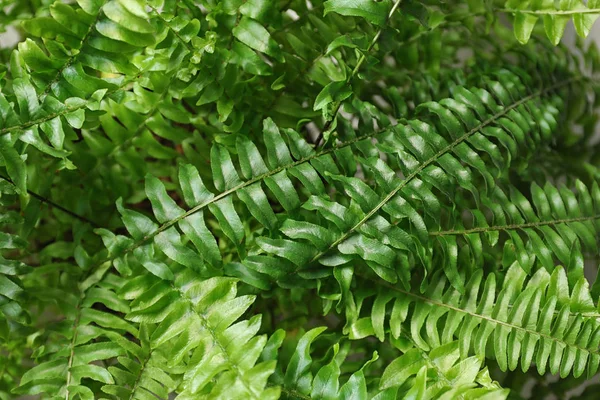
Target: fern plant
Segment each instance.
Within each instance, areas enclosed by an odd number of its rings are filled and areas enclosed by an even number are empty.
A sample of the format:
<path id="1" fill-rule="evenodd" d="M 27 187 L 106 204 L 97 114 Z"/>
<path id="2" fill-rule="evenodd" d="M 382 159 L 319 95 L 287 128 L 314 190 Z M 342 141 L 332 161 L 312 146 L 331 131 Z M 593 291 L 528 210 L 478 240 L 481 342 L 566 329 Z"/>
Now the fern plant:
<path id="1" fill-rule="evenodd" d="M 600 224 L 600 162 L 596 134 L 600 56 L 595 46 L 579 38 L 570 46 L 559 44 L 571 20 L 576 34 L 586 38 L 600 12 L 598 1 L 280 0 L 37 0 L 25 2 L 0 1 L 0 29 L 19 36 L 16 46 L 0 49 L 0 266 L 0 399 L 38 398 L 47 399 L 472 399 L 567 398 L 575 388 L 582 398 L 595 398 L 600 358 L 600 280 L 596 278 Z"/>

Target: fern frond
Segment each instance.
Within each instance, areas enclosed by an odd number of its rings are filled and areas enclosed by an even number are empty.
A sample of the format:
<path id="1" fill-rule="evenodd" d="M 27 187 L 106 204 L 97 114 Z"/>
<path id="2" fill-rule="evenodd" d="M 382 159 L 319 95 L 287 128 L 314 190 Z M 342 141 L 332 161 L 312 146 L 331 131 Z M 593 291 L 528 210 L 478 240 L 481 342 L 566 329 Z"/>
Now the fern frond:
<path id="1" fill-rule="evenodd" d="M 36 351 L 37 365 L 31 368 L 22 376 L 19 387 L 14 389 L 12 393 L 24 395 L 34 395 L 42 393 L 47 396 L 61 397 L 69 399 L 76 395 L 86 399 L 93 398 L 93 393 L 84 381 L 88 379 L 100 383 L 111 384 L 115 381 L 105 365 L 100 363 L 126 354 L 120 342 L 123 335 L 129 334 L 138 336 L 138 329 L 117 315 L 129 311 L 128 305 L 119 298 L 115 292 L 123 282 L 120 278 L 110 274 L 103 278 L 104 273 L 111 265 L 105 264 L 102 270 L 97 271 L 79 285 L 80 295 L 67 291 L 65 287 L 54 288 L 44 288 L 35 295 L 45 303 L 54 303 L 62 310 L 65 320 L 49 325 L 43 336 L 47 339 L 47 343 L 43 342 Z M 94 304 L 102 304 L 106 311 L 95 309 Z"/>
<path id="2" fill-rule="evenodd" d="M 429 233 L 435 240 L 440 239 L 439 243 L 444 251 L 450 251 L 450 246 L 457 246 L 456 239 L 452 236 L 462 236 L 466 247 L 471 253 L 476 267 L 482 267 L 484 254 L 483 242 L 492 247 L 500 243 L 499 238 L 501 233 L 506 233 L 509 239 L 505 245 L 512 249 L 514 259 L 518 259 L 521 266 L 529 271 L 536 258 L 550 273 L 554 268 L 556 258 L 564 265 L 568 265 L 575 257 L 582 257 L 580 248 L 592 253 L 597 252 L 597 239 L 600 199 L 600 189 L 595 181 L 591 191 L 580 180 L 575 183 L 576 193 L 564 186 L 556 187 L 548 183 L 542 188 L 535 183 L 531 184 L 531 192 L 526 196 L 511 186 L 509 197 L 498 186 L 486 201 L 484 210 L 471 210 L 471 228 L 465 229 L 462 220 L 457 221 L 458 226 L 454 229 Z M 484 214 L 489 211 L 494 221 L 489 225 Z"/>
<path id="3" fill-rule="evenodd" d="M 311 346 L 327 328 L 318 327 L 310 330 L 303 334 L 298 341 L 289 360 L 283 365 L 278 365 L 277 369 L 270 379 L 273 384 L 282 386 L 282 399 L 320 399 L 327 400 L 332 399 L 377 398 L 377 395 L 390 395 L 391 391 L 385 393 L 368 384 L 364 371 L 371 364 L 377 360 L 379 355 L 375 352 L 370 360 L 363 364 L 361 368 L 351 373 L 344 384 L 341 384 L 342 364 L 348 355 L 349 346 L 347 342 L 341 345 L 337 342 L 327 350 L 325 357 L 317 362 L 312 359 Z M 269 349 L 279 348 L 284 338 L 283 331 L 277 331 L 269 340 Z M 268 358 L 271 354 L 264 354 Z"/>
<path id="4" fill-rule="evenodd" d="M 153 44 L 155 30 L 149 21 L 149 17 L 137 1 L 123 2 L 117 0 L 103 1 L 96 2 L 81 1 L 78 8 L 58 1 L 50 6 L 50 17 L 39 17 L 26 21 L 24 27 L 31 35 L 47 39 L 60 38 L 65 47 L 45 46 L 39 47 L 37 43 L 30 39 L 19 45 L 20 55 L 28 69 L 33 83 L 41 89 L 40 100 L 50 93 L 60 100 L 73 97 L 88 98 L 94 91 L 116 84 L 124 78 L 123 74 L 130 74 L 137 70 L 126 56 L 146 46 Z M 119 74 L 110 79 L 97 79 L 100 73 Z M 86 73 L 84 68 L 94 70 L 95 74 Z M 129 9 L 123 5 L 128 3 Z"/>
<path id="5" fill-rule="evenodd" d="M 326 328 L 320 327 L 309 330 L 300 337 L 288 361 L 284 358 L 285 364 L 279 366 L 270 379 L 273 384 L 282 385 L 282 399 L 319 399 L 326 400 L 341 399 L 422 398 L 433 399 L 470 398 L 477 396 L 494 396 L 499 399 L 506 398 L 508 392 L 490 379 L 486 368 L 481 369 L 482 360 L 474 356 L 461 360 L 457 341 L 452 342 L 429 351 L 416 348 L 411 348 L 387 365 L 381 376 L 374 376 L 369 372 L 380 360 L 376 351 L 366 363 L 359 363 L 360 367 L 356 370 L 347 366 L 348 359 L 353 357 L 349 341 L 339 342 L 320 350 L 318 354 L 313 347 L 313 342 L 317 341 Z M 280 347 L 283 337 L 280 330 L 272 336 L 267 347 L 271 350 Z"/>
<path id="6" fill-rule="evenodd" d="M 396 271 L 389 268 L 398 253 L 391 249 L 416 249 L 428 241 L 428 219 L 438 222 L 442 207 L 431 191 L 437 189 L 453 201 L 452 186 L 457 185 L 472 193 L 477 202 L 480 196 L 471 167 L 484 179 L 483 195 L 494 187 L 496 178 L 507 168 L 505 163 L 517 155 L 503 155 L 491 140 L 508 149 L 516 149 L 519 142 L 539 143 L 550 138 L 557 109 L 548 105 L 540 131 L 532 131 L 532 125 L 526 122 L 531 108 L 538 108 L 532 100 L 555 88 L 551 88 L 526 95 L 520 100 L 512 100 L 509 93 L 518 89 L 519 81 L 507 73 L 500 81 L 489 83 L 490 90 L 504 106 L 488 102 L 492 97 L 488 91 L 462 91 L 457 88 L 455 98 L 437 103 L 426 103 L 420 107 L 440 116 L 441 126 L 438 132 L 432 125 L 416 120 L 396 126 L 381 142 L 377 149 L 398 158 L 405 179 L 396 178 L 391 168 L 375 156 L 363 163 L 374 174 L 377 185 L 376 192 L 355 178 L 330 177 L 337 181 L 354 203 L 353 209 L 313 196 L 303 207 L 319 212 L 322 221 L 310 221 L 313 225 L 327 223 L 321 227 L 334 234 L 327 234 L 325 243 L 303 243 L 311 257 L 292 271 L 321 277 L 331 274 L 321 269 L 301 271 L 304 265 L 318 261 L 325 266 L 337 266 L 348 262 L 357 256 L 363 259 L 383 278 L 393 282 L 397 280 Z M 286 253 L 286 240 L 265 240 L 258 243 L 262 250 L 288 260 L 298 260 L 298 250 L 291 247 Z M 294 238 L 298 218 L 292 218 L 287 223 L 290 228 L 283 231 L 290 239 L 303 239 L 302 235 Z M 487 166 L 471 147 L 487 153 L 498 170 Z M 454 279 L 453 284 L 460 288 L 462 283 Z M 400 264 L 405 266 L 409 260 L 405 258 Z M 460 163 L 455 157 L 465 160 L 465 165 Z M 392 236 L 386 238 L 386 228 Z M 366 224 L 373 218 L 373 225 Z M 332 253 L 337 249 L 341 254 Z M 512 121 L 521 121 L 520 125 Z"/>
<path id="7" fill-rule="evenodd" d="M 145 32 L 136 32 L 135 39 L 127 37 L 123 32 L 132 32 L 121 25 L 135 22 L 153 30 L 147 21 L 125 9 L 116 1 L 104 2 L 82 2 L 80 8 L 56 1 L 50 8 L 51 17 L 38 17 L 25 22 L 24 27 L 31 35 L 46 39 L 60 39 L 62 45 L 58 46 L 51 40 L 47 41 L 48 45 L 42 46 L 30 39 L 20 43 L 18 52 L 13 53 L 12 68 L 14 95 L 19 106 L 19 112 L 7 115 L 4 131 L 9 131 L 30 129 L 29 135 L 38 138 L 39 134 L 36 127 L 39 123 L 28 122 L 24 127 L 18 120 L 29 121 L 40 120 L 42 129 L 51 145 L 47 146 L 41 138 L 37 141 L 29 140 L 30 144 L 35 145 L 43 152 L 53 156 L 64 155 L 62 151 L 65 138 L 72 140 L 76 137 L 69 125 L 77 130 L 82 127 L 85 116 L 84 106 L 90 107 L 89 113 L 93 114 L 106 91 L 116 91 L 128 82 L 122 74 L 135 71 L 125 55 L 153 42 L 152 35 Z M 101 73 L 120 74 L 119 78 L 99 79 Z M 95 73 L 89 74 L 85 69 L 92 69 Z M 109 11 L 119 9 L 118 15 Z M 135 30 L 136 23 L 128 27 Z"/>
<path id="8" fill-rule="evenodd" d="M 132 278 L 121 290 L 121 296 L 131 301 L 131 312 L 126 315 L 127 320 L 145 324 L 158 324 L 149 337 L 149 348 L 146 352 L 163 352 L 168 368 L 182 368 L 185 372 L 177 388 L 179 395 L 182 399 L 276 399 L 279 394 L 279 388 L 265 388 L 267 379 L 274 369 L 274 361 L 256 363 L 266 343 L 266 336 L 255 336 L 260 327 L 260 314 L 248 320 L 237 321 L 254 301 L 254 296 L 247 295 L 237 296 L 237 285 L 235 279 L 218 277 L 203 280 L 188 268 L 177 273 L 172 282 L 155 278 L 148 274 Z"/>
<path id="9" fill-rule="evenodd" d="M 514 30 L 516 38 L 522 43 L 526 43 L 529 39 L 533 29 L 538 20 L 542 17 L 545 33 L 554 45 L 558 44 L 564 33 L 567 24 L 572 18 L 577 34 L 582 37 L 586 37 L 594 23 L 600 15 L 600 2 L 593 0 L 589 0 L 586 2 L 580 0 L 555 2 L 553 1 L 531 1 L 509 0 L 506 3 L 506 7 L 498 11 L 514 14 Z"/>
<path id="10" fill-rule="evenodd" d="M 423 104 L 420 108 L 440 116 L 439 131 L 435 126 L 437 116 L 432 118 L 432 124 L 414 120 L 387 130 L 353 138 L 332 148 L 317 153 L 292 130 L 286 131 L 288 144 L 272 121 L 266 120 L 264 125 L 269 168 L 253 143 L 241 139 L 237 144 L 238 157 L 245 180 L 241 180 L 229 153 L 223 146 L 216 145 L 211 151 L 213 183 L 220 193 L 216 195 L 209 191 L 191 167 L 182 168 L 179 181 L 189 210 L 185 211 L 168 196 L 162 183 L 156 178 L 148 177 L 146 190 L 160 226 L 142 214 L 122 209 L 125 224 L 134 239 L 110 257 L 118 258 L 153 240 L 160 250 L 177 262 L 200 271 L 199 259 L 208 259 L 210 267 L 219 266 L 222 258 L 200 212 L 207 208 L 219 223 L 223 232 L 236 247 L 247 272 L 240 272 L 239 264 L 229 264 L 229 272 L 253 277 L 253 284 L 268 285 L 265 273 L 278 280 L 301 270 L 338 248 L 341 253 L 335 261 L 324 261 L 326 265 L 348 261 L 357 256 L 365 260 L 385 279 L 396 282 L 396 272 L 386 267 L 395 256 L 389 245 L 379 243 L 377 249 L 368 247 L 375 243 L 372 232 L 361 228 L 377 214 L 377 223 L 395 227 L 398 220 L 410 221 L 407 226 L 392 228 L 397 238 L 387 240 L 393 247 L 406 250 L 428 241 L 428 226 L 417 210 L 424 206 L 425 214 L 433 220 L 438 218 L 441 206 L 430 190 L 440 190 L 452 200 L 453 183 L 471 192 L 476 200 L 480 197 L 471 168 L 482 176 L 489 191 L 495 186 L 495 180 L 507 167 L 499 147 L 491 141 L 498 141 L 508 149 L 517 149 L 517 143 L 539 143 L 551 137 L 557 109 L 549 103 L 542 114 L 535 105 L 535 113 L 545 119 L 539 130 L 526 122 L 536 99 L 574 81 L 569 79 L 529 95 L 517 76 L 504 71 L 498 74 L 499 81 L 487 80 L 490 91 L 456 89 L 455 99 Z M 363 162 L 374 175 L 378 185 L 376 193 L 356 178 L 344 176 L 348 146 L 354 146 L 368 158 L 380 150 L 399 160 L 405 179 L 401 180 L 390 175 L 392 168 L 372 158 Z M 300 243 L 274 237 L 258 237 L 257 243 L 263 252 L 280 258 L 275 269 L 271 257 L 248 254 L 243 240 L 247 234 L 232 198 L 234 192 L 252 215 L 264 227 L 275 234 L 279 229 L 292 240 L 303 239 Z M 290 176 L 301 183 L 311 195 L 302 208 L 317 211 L 324 219 L 303 221 L 292 217 L 282 226 L 267 198 L 275 199 L 283 210 L 291 212 L 300 206 L 300 193 L 294 188 Z M 331 215 L 322 180 L 338 184 L 354 203 L 353 209 L 337 204 L 337 215 Z M 188 235 L 200 253 L 200 258 L 191 256 L 196 252 L 182 245 L 181 233 L 174 229 L 175 223 Z M 486 151 L 493 161 L 489 168 L 471 147 Z M 333 232 L 315 239 L 315 231 Z M 263 192 L 262 181 L 270 190 L 272 197 Z M 455 157 L 464 158 L 468 166 L 462 165 Z M 512 100 L 511 94 L 524 96 L 519 100 Z M 377 137 L 380 144 L 369 141 L 368 137 Z M 331 155 L 335 154 L 339 168 Z"/>
<path id="11" fill-rule="evenodd" d="M 588 377 L 596 373 L 600 363 L 600 354 L 597 347 L 600 342 L 600 325 L 597 319 L 597 308 L 589 294 L 589 285 L 581 273 L 573 285 L 569 285 L 567 274 L 562 267 L 556 267 L 550 275 L 544 268 L 540 269 L 530 278 L 516 261 L 508 270 L 498 288 L 493 273 L 484 279 L 481 269 L 474 272 L 462 295 L 448 284 L 448 280 L 438 273 L 424 293 L 416 293 L 388 284 L 377 294 L 370 291 L 362 293 L 360 301 L 346 299 L 356 305 L 356 310 L 349 308 L 347 329 L 351 337 L 358 338 L 374 333 L 382 340 L 388 329 L 393 337 L 400 337 L 404 325 L 419 348 L 427 350 L 458 339 L 461 358 L 473 353 L 479 357 L 494 357 L 502 370 L 515 370 L 520 363 L 522 371 L 527 371 L 534 362 L 538 372 L 543 375 L 547 370 L 564 377 L 572 373 L 576 378 L 587 372 Z M 370 317 L 358 318 L 363 300 L 375 294 Z"/>
<path id="12" fill-rule="evenodd" d="M 384 371 L 379 384 L 380 389 L 394 388 L 397 397 L 406 398 L 451 399 L 464 399 L 486 397 L 497 399 L 506 399 L 510 390 L 502 388 L 490 378 L 487 368 L 481 369 L 482 360 L 475 356 L 465 358 L 461 357 L 458 342 L 454 341 L 426 351 L 416 347 L 411 349 L 388 365 Z"/>
<path id="13" fill-rule="evenodd" d="M 180 166 L 179 181 L 183 197 L 189 208 L 186 212 L 168 196 L 163 183 L 158 179 L 151 176 L 146 177 L 146 190 L 160 226 L 146 216 L 133 211 L 120 208 L 125 224 L 134 240 L 122 238 L 120 247 L 107 246 L 116 250 L 111 253 L 111 261 L 120 258 L 152 240 L 168 256 L 180 257 L 176 261 L 200 272 L 204 263 L 209 267 L 221 266 L 222 256 L 216 242 L 206 225 L 202 213 L 206 208 L 220 224 L 223 232 L 236 246 L 240 254 L 245 254 L 243 243 L 245 231 L 230 195 L 235 193 L 259 222 L 269 229 L 275 229 L 277 225 L 275 215 L 261 186 L 263 181 L 284 210 L 292 211 L 300 206 L 299 196 L 289 177 L 297 178 L 311 192 L 322 193 L 325 189 L 316 170 L 330 167 L 334 165 L 330 154 L 335 150 L 344 148 L 371 137 L 374 133 L 342 143 L 335 148 L 316 152 L 294 131 L 287 131 L 290 147 L 286 144 L 282 135 L 271 120 L 265 120 L 265 138 L 275 143 L 268 151 L 269 169 L 254 144 L 248 140 L 240 139 L 237 144 L 242 171 L 247 180 L 241 181 L 226 148 L 218 145 L 211 150 L 214 183 L 219 193 L 215 194 L 208 190 L 194 167 L 190 165 Z M 179 232 L 174 228 L 176 224 L 187 234 L 196 247 L 200 256 L 182 244 Z M 179 251 L 169 251 L 175 246 Z M 100 231 L 113 238 L 108 232 Z"/>
<path id="14" fill-rule="evenodd" d="M 170 375 L 177 375 L 166 367 L 169 363 L 168 357 L 155 349 L 152 349 L 150 340 L 151 332 L 151 325 L 141 324 L 138 337 L 141 344 L 135 343 L 126 339 L 116 339 L 128 353 L 118 357 L 118 365 L 109 365 L 108 370 L 114 378 L 115 383 L 102 386 L 102 392 L 113 396 L 117 399 L 144 399 L 151 395 L 160 399 L 168 399 L 170 394 L 178 384 Z"/>

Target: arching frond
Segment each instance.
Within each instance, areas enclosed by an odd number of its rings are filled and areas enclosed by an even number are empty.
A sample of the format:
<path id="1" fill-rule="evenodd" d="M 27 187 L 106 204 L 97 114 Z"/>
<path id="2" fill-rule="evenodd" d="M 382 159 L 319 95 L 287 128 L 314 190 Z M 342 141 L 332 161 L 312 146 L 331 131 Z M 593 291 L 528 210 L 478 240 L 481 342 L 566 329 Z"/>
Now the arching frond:
<path id="1" fill-rule="evenodd" d="M 188 235 L 210 267 L 219 266 L 222 257 L 204 222 L 203 212 L 207 209 L 219 223 L 223 232 L 236 247 L 243 264 L 228 264 L 229 273 L 247 277 L 249 283 L 262 287 L 268 286 L 268 279 L 297 279 L 289 273 L 306 277 L 332 275 L 332 266 L 348 262 L 356 257 L 364 260 L 383 278 L 391 282 L 404 278 L 409 270 L 398 271 L 389 267 L 400 256 L 400 265 L 409 266 L 416 258 L 409 259 L 406 251 L 415 249 L 429 240 L 430 221 L 438 221 L 445 206 L 433 193 L 438 191 L 448 196 L 449 205 L 453 205 L 455 185 L 471 193 L 476 201 L 494 188 L 496 180 L 508 169 L 520 143 L 535 145 L 550 139 L 558 110 L 541 99 L 574 80 L 569 79 L 530 94 L 518 76 L 501 70 L 495 80 L 486 80 L 488 89 L 455 88 L 455 98 L 420 105 L 420 109 L 431 114 L 430 120 L 413 120 L 382 131 L 354 138 L 317 153 L 293 131 L 287 130 L 284 137 L 270 119 L 264 122 L 265 141 L 269 144 L 266 163 L 252 142 L 241 140 L 237 143 L 238 160 L 245 180 L 240 178 L 229 151 L 218 144 L 211 151 L 213 184 L 220 193 L 215 194 L 208 190 L 192 167 L 183 167 L 179 178 L 184 198 L 189 208 L 186 212 L 166 194 L 163 184 L 155 178 L 147 177 L 147 193 L 160 226 L 140 213 L 122 210 L 126 225 L 134 238 L 111 257 L 117 258 L 153 240 L 163 253 L 180 263 L 198 271 L 202 268 L 192 250 L 182 246 L 181 234 L 174 227 L 175 223 Z M 250 214 L 271 234 L 256 238 L 259 254 L 248 253 L 246 244 L 252 240 L 242 222 L 231 194 L 236 194 Z M 345 168 L 351 163 L 350 145 L 361 154 L 357 158 L 374 177 L 375 191 L 352 175 L 356 171 Z M 332 202 L 325 190 L 324 181 L 336 186 L 352 200 L 349 205 Z M 399 164 L 405 179 L 397 178 L 392 171 L 395 163 Z M 394 162 L 390 165 L 375 156 L 381 150 Z M 306 189 L 302 192 L 294 190 L 291 177 Z M 543 118 L 543 123 L 534 124 L 527 122 L 534 115 Z M 302 208 L 316 213 L 295 212 L 301 204 L 300 197 L 305 198 Z M 280 204 L 276 210 L 269 203 L 269 198 Z M 476 187 L 481 179 L 485 186 L 481 191 Z M 419 255 L 428 269 L 427 256 Z M 321 268 L 307 267 L 319 261 Z M 483 158 L 476 153 L 480 149 L 486 153 Z M 461 282 L 454 279 L 453 284 L 460 288 Z M 280 259 L 273 265 L 273 254 Z M 268 196 L 262 183 L 270 190 Z M 307 214 L 308 219 L 297 218 Z M 173 252 L 174 246 L 182 252 Z"/>

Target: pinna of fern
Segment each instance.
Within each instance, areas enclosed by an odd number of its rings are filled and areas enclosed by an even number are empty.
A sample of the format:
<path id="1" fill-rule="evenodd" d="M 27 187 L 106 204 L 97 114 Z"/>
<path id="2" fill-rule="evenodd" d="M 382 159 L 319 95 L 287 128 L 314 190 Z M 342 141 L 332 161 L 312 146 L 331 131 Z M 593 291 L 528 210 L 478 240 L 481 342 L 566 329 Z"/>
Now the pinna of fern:
<path id="1" fill-rule="evenodd" d="M 51 297 L 45 300 L 63 304 L 67 320 L 47 326 L 44 336 L 55 336 L 60 339 L 51 347 L 41 347 L 36 356 L 42 361 L 23 376 L 20 386 L 13 391 L 18 394 L 40 394 L 69 397 L 76 395 L 83 399 L 94 398 L 94 394 L 86 382 L 95 381 L 102 393 L 119 398 L 144 398 L 150 393 L 165 399 L 175 388 L 183 398 L 226 398 L 247 399 L 278 398 L 278 387 L 266 388 L 266 381 L 275 366 L 273 362 L 256 363 L 267 341 L 264 335 L 256 336 L 260 323 L 260 316 L 236 322 L 252 303 L 253 296 L 236 296 L 236 283 L 233 279 L 217 277 L 202 281 L 189 270 L 182 270 L 171 284 L 152 276 L 141 276 L 128 282 L 113 274 L 91 276 L 80 287 L 81 297 L 69 295 L 67 287 L 39 295 Z M 98 310 L 97 304 L 102 304 L 105 311 Z M 127 335 L 140 339 L 133 342 Z M 104 365 L 96 364 L 104 359 Z M 109 265 L 105 263 L 104 274 Z M 108 362 L 115 358 L 117 363 Z"/>

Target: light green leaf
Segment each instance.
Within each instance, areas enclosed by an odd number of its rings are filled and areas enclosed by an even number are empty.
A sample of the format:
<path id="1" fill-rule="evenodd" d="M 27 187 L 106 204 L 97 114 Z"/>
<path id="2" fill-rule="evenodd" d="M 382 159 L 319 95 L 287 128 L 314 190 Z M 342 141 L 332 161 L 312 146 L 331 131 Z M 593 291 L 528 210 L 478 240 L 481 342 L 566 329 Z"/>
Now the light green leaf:
<path id="1" fill-rule="evenodd" d="M 361 17 L 374 24 L 381 26 L 385 25 L 391 6 L 391 1 L 387 0 L 380 1 L 364 0 L 329 0 L 324 3 L 324 11 L 325 15 L 331 12 L 335 12 L 347 16 L 354 16 Z"/>
<path id="2" fill-rule="evenodd" d="M 271 37 L 268 31 L 258 22 L 248 17 L 244 16 L 233 30 L 233 34 L 237 39 L 251 48 L 273 57 L 280 62 L 284 62 L 283 56 L 279 47 L 275 41 Z"/>

